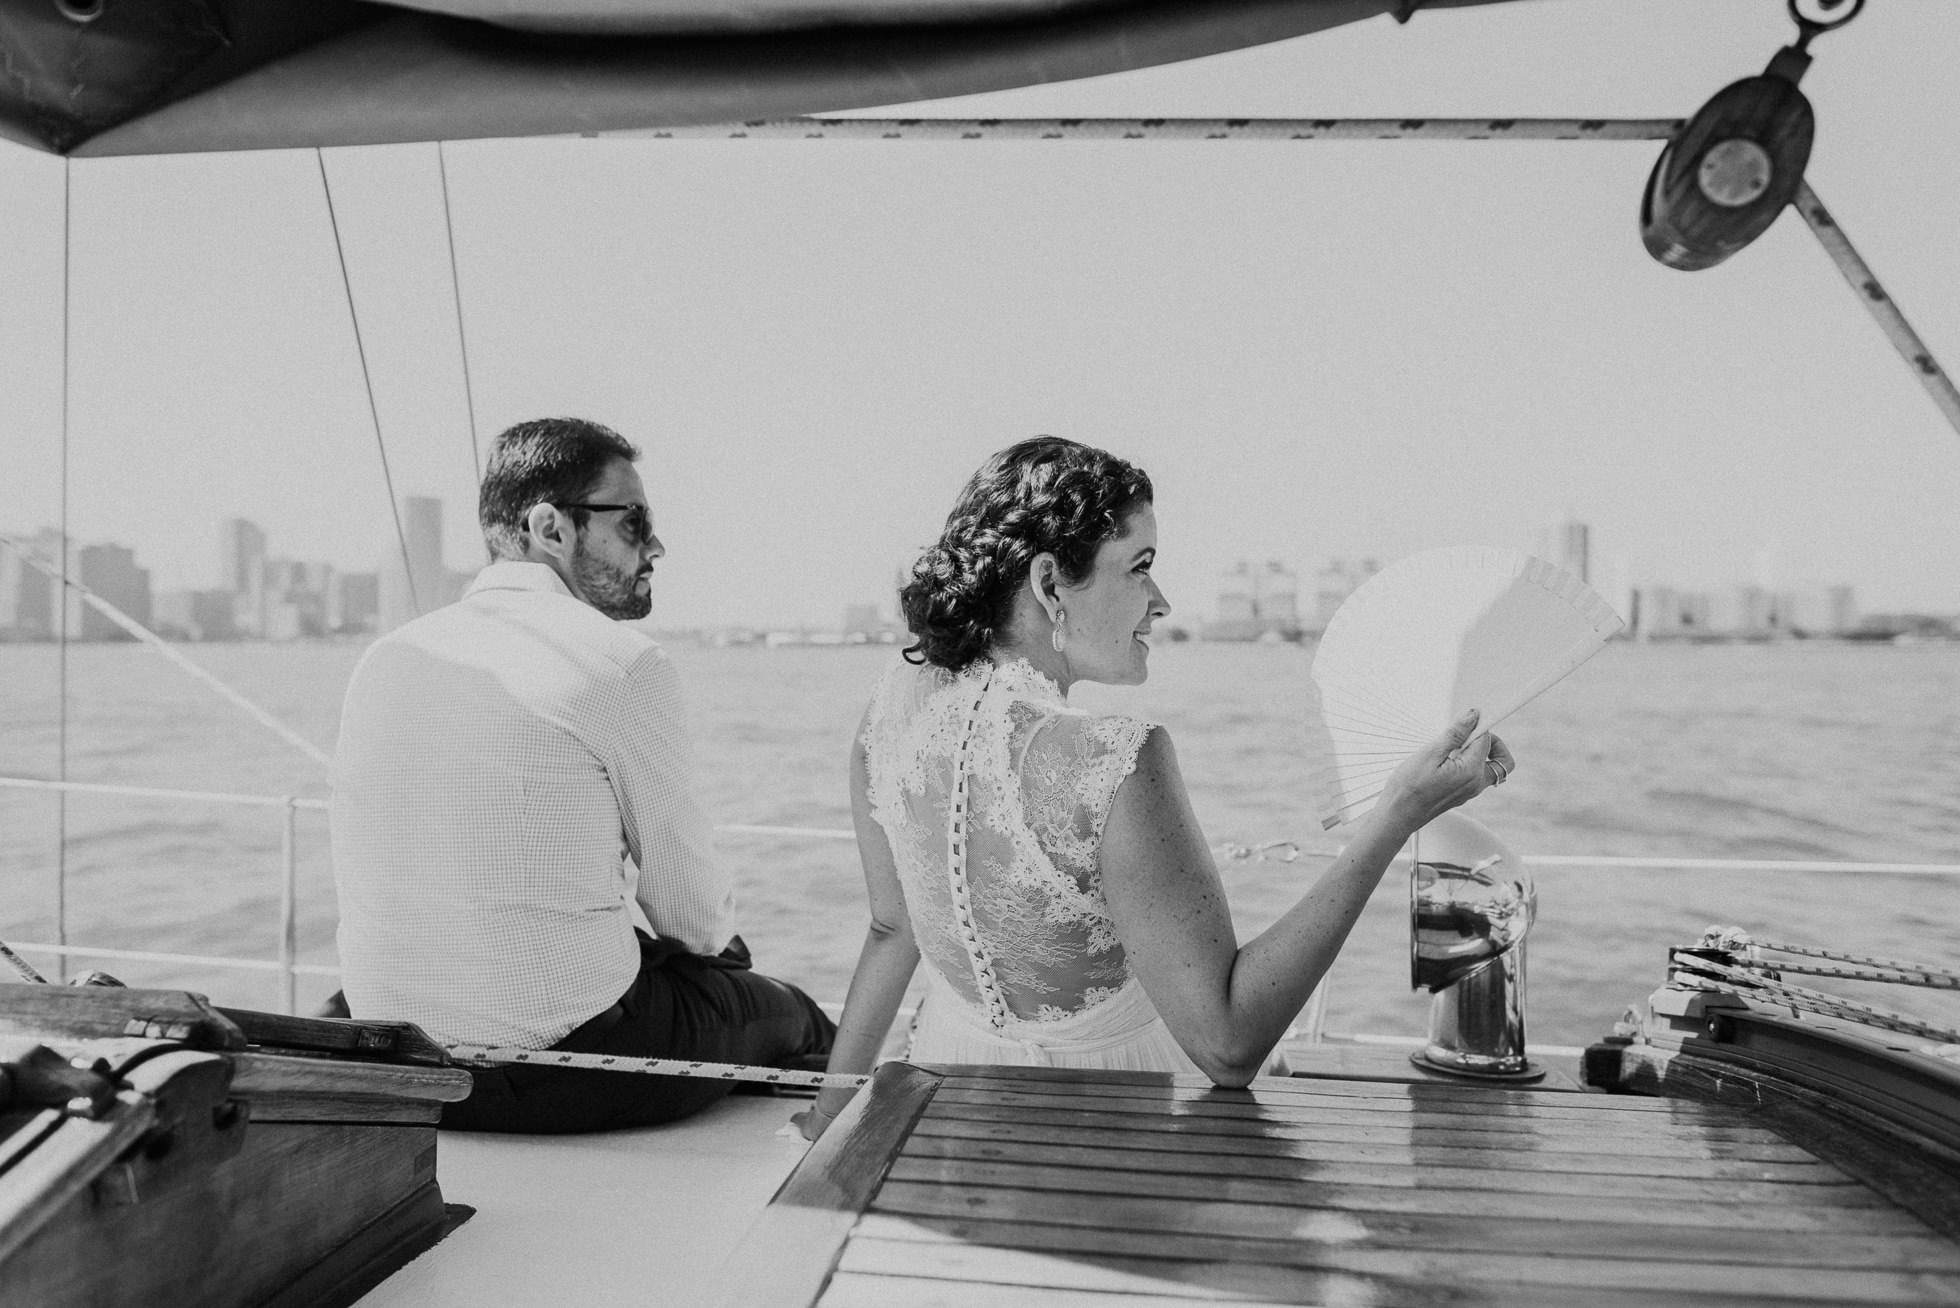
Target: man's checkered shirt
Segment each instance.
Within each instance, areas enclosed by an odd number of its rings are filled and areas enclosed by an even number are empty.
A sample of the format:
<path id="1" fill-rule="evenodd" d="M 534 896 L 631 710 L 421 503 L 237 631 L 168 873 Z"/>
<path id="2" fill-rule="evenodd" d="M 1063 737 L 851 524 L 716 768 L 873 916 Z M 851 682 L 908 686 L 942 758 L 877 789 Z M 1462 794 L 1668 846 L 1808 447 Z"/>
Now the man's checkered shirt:
<path id="1" fill-rule="evenodd" d="M 612 1004 L 631 985 L 640 964 L 629 900 L 636 898 L 652 928 L 705 955 L 723 950 L 733 933 L 733 892 L 713 853 L 711 827 L 696 797 L 675 668 L 656 642 L 574 598 L 548 566 L 527 562 L 496 562 L 483 571 L 460 602 L 425 615 L 376 641 L 357 665 L 343 705 L 330 827 L 340 906 L 339 948 L 346 1000 L 356 1017 L 413 1021 L 441 1040 L 546 1048 Z"/>

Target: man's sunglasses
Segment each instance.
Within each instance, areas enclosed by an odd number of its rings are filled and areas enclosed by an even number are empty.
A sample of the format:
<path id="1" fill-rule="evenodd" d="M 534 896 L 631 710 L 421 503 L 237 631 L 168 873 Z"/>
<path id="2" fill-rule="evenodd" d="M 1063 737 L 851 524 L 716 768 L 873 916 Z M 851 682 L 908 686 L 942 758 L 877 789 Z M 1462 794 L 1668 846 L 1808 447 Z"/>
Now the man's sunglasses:
<path id="1" fill-rule="evenodd" d="M 648 507 L 642 504 L 568 503 L 556 505 L 561 509 L 577 509 L 595 512 L 623 512 L 622 525 L 633 540 L 644 545 L 654 538 L 652 521 Z"/>

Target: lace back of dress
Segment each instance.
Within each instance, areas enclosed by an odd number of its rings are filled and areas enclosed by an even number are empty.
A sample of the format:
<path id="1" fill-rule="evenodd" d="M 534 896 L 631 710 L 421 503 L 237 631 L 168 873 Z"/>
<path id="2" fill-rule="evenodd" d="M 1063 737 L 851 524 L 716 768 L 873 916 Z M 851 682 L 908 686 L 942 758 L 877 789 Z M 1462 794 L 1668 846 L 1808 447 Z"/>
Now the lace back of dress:
<path id="1" fill-rule="evenodd" d="M 1023 661 L 994 668 L 984 663 L 956 676 L 936 669 L 895 669 L 875 696 L 865 732 L 872 812 L 889 839 L 922 955 L 949 987 L 1000 1027 L 1008 1021 L 1046 1021 L 1069 1017 L 1114 995 L 1130 976 L 1103 899 L 1098 868 L 1102 826 L 1115 790 L 1132 766 L 1148 725 L 1130 718 L 1093 716 L 1069 709 L 1055 686 Z"/>

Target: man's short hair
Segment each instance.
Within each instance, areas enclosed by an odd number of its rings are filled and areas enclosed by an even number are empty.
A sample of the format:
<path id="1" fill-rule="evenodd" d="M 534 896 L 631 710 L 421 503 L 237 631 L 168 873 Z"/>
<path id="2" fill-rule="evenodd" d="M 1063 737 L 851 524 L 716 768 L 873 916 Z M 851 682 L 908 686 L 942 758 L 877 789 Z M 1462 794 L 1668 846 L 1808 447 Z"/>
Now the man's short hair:
<path id="1" fill-rule="evenodd" d="M 596 422 L 573 418 L 549 418 L 519 422 L 496 437 L 480 487 L 479 520 L 491 559 L 522 557 L 525 551 L 525 518 L 531 508 L 541 502 L 561 505 L 584 500 L 614 460 L 637 461 L 641 452 L 612 429 Z M 589 515 L 583 510 L 567 509 L 575 525 L 582 531 Z"/>

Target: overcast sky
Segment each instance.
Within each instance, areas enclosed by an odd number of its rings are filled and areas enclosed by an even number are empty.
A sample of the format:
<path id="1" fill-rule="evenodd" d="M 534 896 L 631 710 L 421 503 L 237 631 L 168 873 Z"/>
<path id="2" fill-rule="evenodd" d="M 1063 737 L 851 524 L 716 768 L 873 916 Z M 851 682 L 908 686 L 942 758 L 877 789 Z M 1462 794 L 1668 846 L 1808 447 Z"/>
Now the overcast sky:
<path id="1" fill-rule="evenodd" d="M 1687 275 L 1653 264 L 1637 239 L 1637 203 L 1659 145 L 1583 143 L 895 143 L 552 140 L 450 144 L 447 168 L 477 424 L 484 440 L 511 421 L 558 412 L 599 418 L 639 442 L 669 558 L 654 584 L 662 624 L 837 622 L 847 602 L 889 602 L 893 572 L 935 533 L 958 486 L 988 452 L 1035 432 L 1074 436 L 1138 460 L 1157 481 L 1164 586 L 1185 620 L 1210 616 L 1219 573 L 1237 559 L 1282 558 L 1309 575 L 1331 555 L 1393 557 L 1441 543 L 1520 544 L 1568 513 L 1590 523 L 1608 576 L 1683 584 L 1853 582 L 1865 609 L 1960 610 L 1960 444 L 1794 214 L 1720 269 Z M 394 535 L 315 155 L 271 153 L 81 161 L 73 164 L 71 522 L 77 537 L 133 545 L 161 588 L 215 584 L 219 519 L 256 518 L 279 555 L 371 569 Z M 1162 70 L 918 107 L 906 113 L 1021 115 L 1684 116 L 1793 36 L 1782 0 L 1549 0 L 1386 20 Z M 1819 115 L 1809 178 L 1948 368 L 1960 368 L 1960 128 L 1946 85 L 1960 57 L 1960 7 L 1944 0 L 1880 0 L 1842 32 L 1819 39 L 1804 87 Z M 472 451 L 435 146 L 326 151 L 396 493 L 444 497 L 451 566 L 475 566 Z M 0 144 L 0 530 L 31 530 L 59 519 L 62 162 Z"/>

